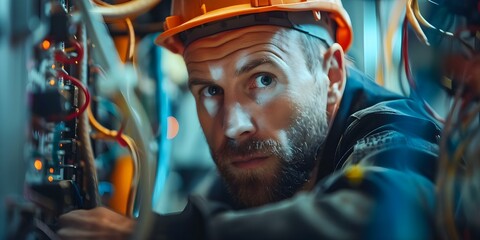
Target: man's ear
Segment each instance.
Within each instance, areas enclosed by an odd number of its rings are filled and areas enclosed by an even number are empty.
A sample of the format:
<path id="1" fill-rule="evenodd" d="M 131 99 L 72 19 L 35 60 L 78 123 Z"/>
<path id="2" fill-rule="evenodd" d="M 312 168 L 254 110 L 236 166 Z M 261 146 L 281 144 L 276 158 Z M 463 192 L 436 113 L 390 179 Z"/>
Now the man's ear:
<path id="1" fill-rule="evenodd" d="M 324 54 L 323 69 L 327 75 L 329 80 L 329 84 L 327 102 L 327 111 L 329 115 L 330 120 L 334 120 L 333 119 L 340 104 L 343 94 L 346 82 L 346 69 L 345 65 L 344 52 L 342 47 L 338 43 L 334 43 Z"/>

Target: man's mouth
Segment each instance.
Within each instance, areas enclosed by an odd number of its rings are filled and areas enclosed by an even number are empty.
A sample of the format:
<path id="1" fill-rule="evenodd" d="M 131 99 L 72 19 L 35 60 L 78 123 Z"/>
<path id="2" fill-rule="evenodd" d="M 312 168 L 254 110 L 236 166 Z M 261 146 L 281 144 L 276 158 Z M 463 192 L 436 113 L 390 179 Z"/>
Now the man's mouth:
<path id="1" fill-rule="evenodd" d="M 253 169 L 259 167 L 266 162 L 266 160 L 270 157 L 268 156 L 262 155 L 254 156 L 256 155 L 252 156 L 246 156 L 236 157 L 231 161 L 232 165 L 238 168 L 245 169 Z"/>

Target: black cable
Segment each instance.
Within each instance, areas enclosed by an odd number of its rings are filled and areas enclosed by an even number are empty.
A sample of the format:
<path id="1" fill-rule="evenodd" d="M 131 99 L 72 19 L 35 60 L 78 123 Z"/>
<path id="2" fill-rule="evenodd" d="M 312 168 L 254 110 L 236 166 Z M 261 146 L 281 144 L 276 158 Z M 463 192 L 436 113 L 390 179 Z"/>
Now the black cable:
<path id="1" fill-rule="evenodd" d="M 37 230 L 41 231 L 44 234 L 51 240 L 60 240 L 60 237 L 46 224 L 38 219 L 34 219 L 34 224 Z"/>

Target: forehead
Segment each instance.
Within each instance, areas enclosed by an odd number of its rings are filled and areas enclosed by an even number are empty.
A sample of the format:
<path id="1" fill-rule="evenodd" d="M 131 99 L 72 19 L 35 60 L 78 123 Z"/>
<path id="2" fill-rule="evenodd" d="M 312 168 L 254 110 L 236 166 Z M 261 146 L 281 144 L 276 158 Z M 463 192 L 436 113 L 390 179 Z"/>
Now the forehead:
<path id="1" fill-rule="evenodd" d="M 230 55 L 241 52 L 246 53 L 251 53 L 264 50 L 279 54 L 287 55 L 293 52 L 298 53 L 299 47 L 297 37 L 298 32 L 294 30 L 281 27 L 264 25 L 266 26 L 254 26 L 220 33 L 194 41 L 184 50 L 184 58 L 187 64 L 215 60 L 220 60 Z"/>

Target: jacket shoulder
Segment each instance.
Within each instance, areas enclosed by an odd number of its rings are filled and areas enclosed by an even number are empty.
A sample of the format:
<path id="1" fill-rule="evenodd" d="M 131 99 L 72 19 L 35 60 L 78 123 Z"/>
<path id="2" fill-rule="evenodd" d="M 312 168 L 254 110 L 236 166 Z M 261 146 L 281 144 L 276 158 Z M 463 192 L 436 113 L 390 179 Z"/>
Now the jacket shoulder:
<path id="1" fill-rule="evenodd" d="M 396 168 L 398 164 L 402 165 L 406 163 L 416 166 L 428 162 L 430 166 L 438 154 L 438 141 L 440 136 L 441 128 L 439 124 L 434 120 L 415 101 L 408 99 L 400 99 L 382 102 L 354 113 L 350 117 L 346 128 L 337 147 L 335 155 L 337 159 L 337 169 L 348 164 L 356 164 L 362 162 L 371 165 Z M 430 171 L 422 171 L 421 172 L 428 173 L 428 178 L 433 177 Z M 413 159 L 417 162 L 408 162 L 407 159 Z M 418 159 L 431 159 L 432 161 L 424 161 Z M 401 156 L 402 159 L 397 159 Z"/>

